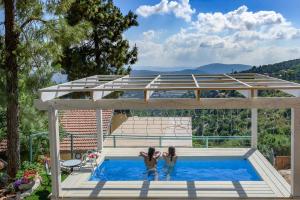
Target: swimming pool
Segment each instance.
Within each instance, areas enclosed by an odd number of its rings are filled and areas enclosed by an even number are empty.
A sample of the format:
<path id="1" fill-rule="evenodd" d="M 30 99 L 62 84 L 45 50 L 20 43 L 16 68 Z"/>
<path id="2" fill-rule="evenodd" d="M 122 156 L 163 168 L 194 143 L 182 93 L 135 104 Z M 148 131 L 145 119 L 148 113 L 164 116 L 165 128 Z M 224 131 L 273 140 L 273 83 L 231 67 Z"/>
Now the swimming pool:
<path id="1" fill-rule="evenodd" d="M 153 173 L 149 173 L 147 172 L 142 158 L 136 158 L 108 158 L 104 160 L 102 164 L 97 167 L 89 180 L 92 181 L 130 181 L 147 180 L 151 181 L 158 178 L 159 181 L 165 181 L 169 180 L 174 181 L 261 181 L 261 178 L 248 160 L 241 157 L 231 157 L 227 158 L 221 157 L 200 157 L 192 158 L 182 157 L 178 158 L 177 162 L 174 169 L 168 169 L 165 165 L 164 160 L 160 159 L 158 163 L 158 172 L 157 176 Z"/>

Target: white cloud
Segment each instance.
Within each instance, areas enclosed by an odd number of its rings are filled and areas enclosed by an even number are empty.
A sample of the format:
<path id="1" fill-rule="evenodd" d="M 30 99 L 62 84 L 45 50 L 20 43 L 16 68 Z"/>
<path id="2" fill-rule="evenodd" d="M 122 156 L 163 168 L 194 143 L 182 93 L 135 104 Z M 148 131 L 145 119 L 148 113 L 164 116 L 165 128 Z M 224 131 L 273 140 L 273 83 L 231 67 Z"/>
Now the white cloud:
<path id="1" fill-rule="evenodd" d="M 143 37 L 147 40 L 152 40 L 156 38 L 157 37 L 157 33 L 153 30 L 149 30 L 145 32 L 143 32 Z"/>
<path id="2" fill-rule="evenodd" d="M 181 18 L 190 23 L 192 15 L 195 13 L 195 9 L 192 9 L 190 3 L 189 5 L 189 0 L 182 0 L 179 2 L 177 1 L 161 0 L 161 2 L 157 4 L 152 6 L 150 5 L 143 5 L 137 8 L 136 13 L 141 16 L 144 17 L 148 17 L 155 14 L 160 14 L 173 13 L 177 18 Z"/>
<path id="3" fill-rule="evenodd" d="M 295 27 L 279 13 L 272 11 L 265 11 L 251 12 L 246 6 L 242 6 L 228 13 L 199 13 L 197 19 L 190 23 L 189 27 L 183 28 L 177 33 L 170 36 L 160 43 L 154 41 L 155 32 L 151 30 L 142 34 L 144 35 L 142 40 L 131 41 L 139 46 L 139 65 L 174 66 L 198 66 L 202 64 L 216 62 L 254 64 L 266 64 L 300 57 L 300 29 Z"/>
<path id="4" fill-rule="evenodd" d="M 300 30 L 295 28 L 279 13 L 272 11 L 260 11 L 254 13 L 248 10 L 247 6 L 242 6 L 237 9 L 233 11 L 229 12 L 225 14 L 219 12 L 213 13 L 199 13 L 196 21 L 192 22 L 192 28 L 197 29 L 197 32 L 218 34 L 222 33 L 223 35 L 226 30 L 228 35 L 234 33 L 237 38 L 252 39 L 283 39 L 300 38 Z"/>

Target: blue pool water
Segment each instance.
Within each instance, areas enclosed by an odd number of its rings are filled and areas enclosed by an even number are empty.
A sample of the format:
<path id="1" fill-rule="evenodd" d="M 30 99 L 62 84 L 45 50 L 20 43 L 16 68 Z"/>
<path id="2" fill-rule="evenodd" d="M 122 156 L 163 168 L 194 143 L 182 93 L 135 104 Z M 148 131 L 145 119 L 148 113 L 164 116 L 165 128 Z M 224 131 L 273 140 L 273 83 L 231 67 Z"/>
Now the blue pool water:
<path id="1" fill-rule="evenodd" d="M 156 178 L 161 181 L 169 180 L 178 181 L 260 181 L 261 179 L 251 164 L 247 159 L 239 158 L 196 158 L 192 159 L 179 157 L 173 170 L 166 167 L 164 160 L 160 159 L 157 168 L 158 174 Z M 90 178 L 90 181 L 125 181 L 148 180 L 154 180 L 155 174 L 147 172 L 142 158 L 138 159 L 107 159 L 99 166 L 96 169 Z"/>

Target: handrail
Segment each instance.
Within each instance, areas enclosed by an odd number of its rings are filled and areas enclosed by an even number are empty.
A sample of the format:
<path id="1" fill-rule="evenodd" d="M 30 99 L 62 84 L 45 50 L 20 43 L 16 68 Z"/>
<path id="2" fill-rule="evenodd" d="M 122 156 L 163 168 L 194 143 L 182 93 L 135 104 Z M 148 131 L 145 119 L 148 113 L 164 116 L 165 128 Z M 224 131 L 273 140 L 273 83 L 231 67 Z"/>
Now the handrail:
<path id="1" fill-rule="evenodd" d="M 165 140 L 185 140 L 200 141 L 204 141 L 205 143 L 205 148 L 209 148 L 209 141 L 224 140 L 250 140 L 252 136 L 160 136 L 158 135 L 154 136 L 140 135 L 136 135 L 130 134 L 132 135 L 103 135 L 104 139 L 112 139 L 114 148 L 117 147 L 117 139 L 141 140 L 148 139 L 153 140 L 157 140 L 158 142 L 159 147 L 162 147 L 162 141 Z M 68 133 L 67 131 L 66 136 L 71 138 L 71 150 L 70 148 L 71 156 L 74 152 L 73 151 L 73 143 L 75 138 L 96 138 L 96 134 L 87 135 L 79 133 Z M 33 139 L 38 136 L 45 136 L 49 133 L 47 132 L 42 132 L 38 133 L 32 134 L 29 137 L 29 145 L 30 147 L 29 156 L 31 162 L 33 159 L 33 151 L 32 147 L 33 143 Z"/>
<path id="2" fill-rule="evenodd" d="M 151 136 L 133 135 L 105 135 L 104 138 L 115 138 L 113 137 L 120 138 L 138 138 L 145 139 L 143 138 L 152 139 L 162 138 L 165 139 L 179 139 L 177 140 L 184 139 L 203 139 L 207 138 L 212 139 L 241 139 L 246 138 L 244 139 L 249 139 L 252 137 L 250 136 Z"/>
<path id="3" fill-rule="evenodd" d="M 251 138 L 251 136 L 150 136 L 132 135 L 111 135 L 107 136 L 104 136 L 105 139 L 112 139 L 114 149 L 115 148 L 117 147 L 117 139 L 127 139 L 142 140 L 147 139 L 154 140 L 158 140 L 159 144 L 159 147 L 162 147 L 162 140 L 188 140 L 197 141 L 197 140 L 201 141 L 205 141 L 205 147 L 208 148 L 209 148 L 209 141 L 212 140 L 216 141 L 217 140 L 250 140 Z"/>

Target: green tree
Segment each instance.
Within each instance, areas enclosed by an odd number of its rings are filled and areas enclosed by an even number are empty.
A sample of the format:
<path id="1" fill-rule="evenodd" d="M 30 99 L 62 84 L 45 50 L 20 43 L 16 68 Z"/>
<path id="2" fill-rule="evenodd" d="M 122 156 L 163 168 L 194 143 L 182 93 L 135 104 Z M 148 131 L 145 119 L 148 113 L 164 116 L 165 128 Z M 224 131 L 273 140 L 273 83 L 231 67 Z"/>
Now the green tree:
<path id="1" fill-rule="evenodd" d="M 130 72 L 130 65 L 134 64 L 137 60 L 137 47 L 131 48 L 128 41 L 124 39 L 122 34 L 131 27 L 138 25 L 137 19 L 137 15 L 130 11 L 127 15 L 123 15 L 120 10 L 114 5 L 112 0 L 90 0 L 88 1 L 76 0 L 72 5 L 66 16 L 68 23 L 73 26 L 82 23 L 88 24 L 90 26 L 86 30 L 86 38 L 84 38 L 78 44 L 74 45 L 65 46 L 64 51 L 64 56 L 61 62 L 62 66 L 65 70 L 71 80 L 97 74 L 124 74 Z M 125 65 L 129 67 L 124 67 Z"/>
<path id="2" fill-rule="evenodd" d="M 20 132 L 24 135 L 28 134 L 32 131 L 47 126 L 44 115 L 33 108 L 33 99 L 37 97 L 37 89 L 50 84 L 53 73 L 60 69 L 59 65 L 55 65 L 54 60 L 58 60 L 62 52 L 60 36 L 63 32 L 68 27 L 61 15 L 69 8 L 70 4 L 68 0 L 63 1 L 53 0 L 46 1 L 32 0 L 2 0 L 0 9 L 4 11 L 5 18 L 4 25 L 4 33 L 0 32 L 1 38 L 4 37 L 4 41 L 0 47 L 1 54 L 4 63 L 0 63 L 1 67 L 1 71 L 0 80 L 5 90 L 1 90 L 1 97 L 5 97 L 1 103 L 1 110 L 6 110 L 6 124 L 5 129 L 8 142 L 8 173 L 11 177 L 15 176 L 20 164 Z M 76 36 L 74 40 L 76 43 Z"/>

